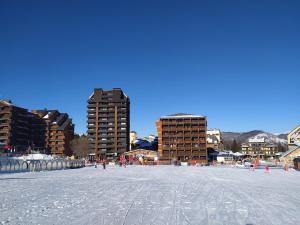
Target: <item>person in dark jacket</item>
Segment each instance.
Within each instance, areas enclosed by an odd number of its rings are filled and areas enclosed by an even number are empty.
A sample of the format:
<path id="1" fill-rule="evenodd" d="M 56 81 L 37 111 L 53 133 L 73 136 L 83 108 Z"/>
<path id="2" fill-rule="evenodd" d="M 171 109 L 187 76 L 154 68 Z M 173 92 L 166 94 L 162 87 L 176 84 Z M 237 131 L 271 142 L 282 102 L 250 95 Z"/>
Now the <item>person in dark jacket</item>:
<path id="1" fill-rule="evenodd" d="M 103 159 L 102 163 L 103 167 L 103 169 L 106 169 L 106 161 Z"/>

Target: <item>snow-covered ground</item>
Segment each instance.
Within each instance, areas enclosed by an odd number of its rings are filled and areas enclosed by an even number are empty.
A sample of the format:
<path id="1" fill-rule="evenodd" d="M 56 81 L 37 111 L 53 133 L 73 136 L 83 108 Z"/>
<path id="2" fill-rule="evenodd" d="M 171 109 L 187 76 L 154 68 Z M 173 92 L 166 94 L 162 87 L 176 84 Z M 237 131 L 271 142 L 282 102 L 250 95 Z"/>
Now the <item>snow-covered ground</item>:
<path id="1" fill-rule="evenodd" d="M 299 224 L 300 206 L 300 172 L 292 171 L 287 172 L 277 169 L 271 170 L 271 174 L 265 174 L 263 170 L 249 171 L 245 169 L 231 168 L 189 167 L 157 166 L 130 166 L 126 168 L 110 167 L 105 171 L 100 167 L 71 170 L 12 174 L 0 175 L 0 223 L 7 224 L 76 224 L 80 225 L 87 224 L 95 225 L 99 224 L 108 225 L 112 224 L 121 225 L 151 224 L 156 225 L 196 224 L 253 225 L 269 225 L 276 224 L 280 225 Z"/>

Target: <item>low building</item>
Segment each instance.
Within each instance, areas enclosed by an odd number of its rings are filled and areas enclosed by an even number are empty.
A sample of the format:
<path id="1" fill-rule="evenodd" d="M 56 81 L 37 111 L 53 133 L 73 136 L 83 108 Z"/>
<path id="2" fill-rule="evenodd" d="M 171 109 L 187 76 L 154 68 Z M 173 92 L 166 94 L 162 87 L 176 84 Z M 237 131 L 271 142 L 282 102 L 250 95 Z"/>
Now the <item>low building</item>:
<path id="1" fill-rule="evenodd" d="M 137 139 L 137 133 L 135 131 L 131 131 L 130 134 L 130 150 L 131 150 L 134 144 Z"/>
<path id="2" fill-rule="evenodd" d="M 205 116 L 196 115 L 179 113 L 173 115 L 165 116 L 161 117 L 156 123 L 158 134 L 158 149 L 160 160 L 170 161 L 174 159 L 178 161 L 185 162 L 192 160 L 201 163 L 207 163 L 208 159 L 207 155 L 206 140 L 207 120 Z"/>
<path id="3" fill-rule="evenodd" d="M 298 126 L 291 131 L 288 135 L 288 142 L 289 148 L 292 148 L 292 146 L 296 145 L 300 146 L 300 125 Z"/>
<path id="4" fill-rule="evenodd" d="M 226 164 L 230 164 L 234 162 L 234 157 L 233 153 L 228 151 L 229 152 L 223 151 L 225 152 L 219 152 L 219 153 L 216 158 L 217 158 L 217 162 L 219 163 Z"/>
<path id="5" fill-rule="evenodd" d="M 132 150 L 124 153 L 124 155 L 128 156 L 132 156 L 137 158 L 141 157 L 145 157 L 143 158 L 153 160 L 158 157 L 158 153 L 157 151 L 142 149 L 135 149 L 137 150 Z"/>
<path id="6" fill-rule="evenodd" d="M 265 136 L 260 136 L 258 135 L 253 138 L 249 138 L 247 143 L 242 143 L 241 148 L 242 146 L 242 153 L 253 157 L 259 156 L 266 157 L 274 157 L 278 152 L 278 148 L 275 144 L 270 142 Z"/>
<path id="7" fill-rule="evenodd" d="M 212 129 L 214 130 L 207 130 L 207 149 L 215 149 L 213 150 L 220 149 L 224 149 L 224 147 L 222 139 L 221 131 L 217 129 Z"/>
<path id="8" fill-rule="evenodd" d="M 281 155 L 281 160 L 288 162 L 291 162 L 296 158 L 300 156 L 300 125 L 299 125 L 291 131 L 288 135 L 288 151 L 284 152 L 282 156 Z"/>
<path id="9" fill-rule="evenodd" d="M 294 164 L 294 168 L 299 171 L 300 171 L 300 156 L 298 157 L 293 160 Z"/>

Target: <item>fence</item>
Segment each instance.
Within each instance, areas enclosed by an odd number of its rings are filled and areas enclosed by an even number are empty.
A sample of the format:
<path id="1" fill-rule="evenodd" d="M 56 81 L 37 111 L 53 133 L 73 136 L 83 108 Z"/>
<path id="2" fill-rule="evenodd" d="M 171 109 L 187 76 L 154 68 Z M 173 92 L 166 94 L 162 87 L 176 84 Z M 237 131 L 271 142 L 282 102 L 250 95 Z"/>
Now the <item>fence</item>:
<path id="1" fill-rule="evenodd" d="M 28 172 L 33 172 L 46 171 L 57 170 L 70 169 L 81 168 L 85 166 L 85 161 L 83 160 L 65 160 L 67 159 L 59 160 L 31 160 L 25 161 L 21 160 L 5 159 L 4 160 L 0 160 L 0 173 L 7 173 Z"/>

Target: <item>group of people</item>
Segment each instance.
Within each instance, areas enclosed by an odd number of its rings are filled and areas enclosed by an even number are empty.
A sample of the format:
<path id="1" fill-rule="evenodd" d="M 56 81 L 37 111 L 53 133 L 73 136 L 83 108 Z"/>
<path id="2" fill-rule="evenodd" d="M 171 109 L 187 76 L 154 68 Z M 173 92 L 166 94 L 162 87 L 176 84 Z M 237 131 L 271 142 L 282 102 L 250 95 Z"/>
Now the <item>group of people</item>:
<path id="1" fill-rule="evenodd" d="M 101 159 L 103 160 L 96 160 L 94 163 L 94 168 L 97 168 L 99 164 L 101 164 L 104 170 L 105 168 L 106 170 L 106 166 L 107 162 L 106 159 Z M 126 167 L 127 161 L 125 156 L 123 155 L 120 156 L 118 161 L 120 166 L 122 167 Z"/>
<path id="2" fill-rule="evenodd" d="M 96 169 L 98 164 L 102 164 L 104 170 L 105 168 L 106 170 L 106 160 L 105 159 L 98 161 L 98 160 L 94 162 L 94 166 Z"/>

